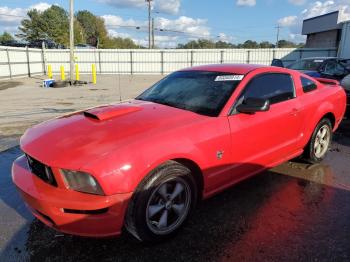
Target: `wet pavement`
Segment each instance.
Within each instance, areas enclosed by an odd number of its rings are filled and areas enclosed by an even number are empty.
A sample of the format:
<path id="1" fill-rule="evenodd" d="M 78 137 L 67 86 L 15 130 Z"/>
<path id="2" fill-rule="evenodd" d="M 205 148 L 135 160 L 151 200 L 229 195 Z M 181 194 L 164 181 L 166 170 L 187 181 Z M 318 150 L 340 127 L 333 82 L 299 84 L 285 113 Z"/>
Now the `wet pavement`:
<path id="1" fill-rule="evenodd" d="M 251 178 L 200 204 L 189 221 L 176 237 L 164 243 L 150 245 L 139 243 L 126 234 L 117 239 L 92 239 L 63 235 L 45 226 L 31 216 L 24 206 L 10 180 L 10 170 L 11 162 L 22 153 L 17 146 L 0 154 L 0 261 L 145 261 L 350 261 L 350 137 L 338 134 L 326 159 L 322 164 L 310 165 L 297 161 L 289 162 Z"/>

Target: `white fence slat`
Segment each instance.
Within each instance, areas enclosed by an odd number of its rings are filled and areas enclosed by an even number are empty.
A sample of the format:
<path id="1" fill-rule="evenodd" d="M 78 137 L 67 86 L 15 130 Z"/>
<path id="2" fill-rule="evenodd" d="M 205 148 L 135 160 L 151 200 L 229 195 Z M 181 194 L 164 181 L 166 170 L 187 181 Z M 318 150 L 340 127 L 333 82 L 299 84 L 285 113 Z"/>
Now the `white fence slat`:
<path id="1" fill-rule="evenodd" d="M 336 48 L 320 49 L 305 49 L 281 48 L 279 49 L 175 49 L 158 49 L 154 50 L 140 49 L 75 49 L 75 62 L 79 65 L 79 69 L 82 74 L 91 74 L 91 64 L 96 64 L 97 73 L 104 74 L 167 74 L 180 69 L 197 65 L 221 63 L 245 63 L 269 65 L 273 58 L 279 58 L 283 60 L 286 65 L 302 58 L 320 56 L 325 57 L 338 55 Z M 67 73 L 69 70 L 69 50 L 55 49 L 45 49 L 45 64 L 43 57 L 43 51 L 40 49 L 28 49 L 30 65 L 30 72 L 33 74 L 44 74 L 45 66 L 51 65 L 54 74 L 59 74 L 60 70 L 60 66 L 64 66 Z M 0 46 L 0 79 L 28 75 L 28 70 L 26 48 L 22 48 L 6 47 Z M 10 59 L 12 76 L 10 73 L 7 55 L 7 49 Z"/>

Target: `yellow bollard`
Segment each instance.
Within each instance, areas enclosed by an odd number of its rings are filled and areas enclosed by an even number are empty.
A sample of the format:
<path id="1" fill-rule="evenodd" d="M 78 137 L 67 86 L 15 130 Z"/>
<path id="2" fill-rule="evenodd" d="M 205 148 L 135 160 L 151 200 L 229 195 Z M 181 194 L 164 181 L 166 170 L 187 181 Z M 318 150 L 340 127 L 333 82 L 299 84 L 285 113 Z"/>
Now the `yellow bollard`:
<path id="1" fill-rule="evenodd" d="M 77 63 L 75 66 L 76 80 L 76 81 L 80 81 L 79 67 Z"/>
<path id="2" fill-rule="evenodd" d="M 52 67 L 51 65 L 48 65 L 48 76 L 51 80 L 53 78 Z"/>
<path id="3" fill-rule="evenodd" d="M 92 64 L 92 80 L 93 84 L 96 84 L 97 83 L 96 72 L 96 68 L 95 64 Z"/>
<path id="4" fill-rule="evenodd" d="M 61 65 L 60 68 L 61 76 L 61 80 L 64 81 L 65 81 L 66 77 L 65 79 L 65 75 L 64 66 Z"/>

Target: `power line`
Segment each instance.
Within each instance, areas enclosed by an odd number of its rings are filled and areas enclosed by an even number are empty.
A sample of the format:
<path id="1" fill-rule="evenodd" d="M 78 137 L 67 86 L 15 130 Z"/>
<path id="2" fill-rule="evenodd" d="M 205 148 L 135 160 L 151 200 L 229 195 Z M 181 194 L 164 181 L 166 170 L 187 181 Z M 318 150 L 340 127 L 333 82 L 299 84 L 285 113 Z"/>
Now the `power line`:
<path id="1" fill-rule="evenodd" d="M 27 18 L 27 16 L 23 16 L 17 15 L 8 14 L 0 13 L 0 16 L 14 17 L 23 18 Z"/>

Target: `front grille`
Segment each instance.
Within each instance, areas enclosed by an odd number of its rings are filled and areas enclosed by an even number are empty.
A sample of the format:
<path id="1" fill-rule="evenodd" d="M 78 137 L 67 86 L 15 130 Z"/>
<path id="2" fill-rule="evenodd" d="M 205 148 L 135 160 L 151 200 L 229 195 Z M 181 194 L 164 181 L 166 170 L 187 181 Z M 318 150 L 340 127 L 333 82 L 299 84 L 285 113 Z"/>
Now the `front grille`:
<path id="1" fill-rule="evenodd" d="M 41 179 L 45 182 L 51 185 L 56 186 L 57 186 L 57 183 L 54 177 L 52 170 L 49 166 L 47 166 L 39 161 L 26 154 L 28 164 L 30 169 L 33 174 Z"/>
<path id="2" fill-rule="evenodd" d="M 84 214 L 97 215 L 106 213 L 108 210 L 108 208 L 102 208 L 104 209 L 90 210 L 80 210 L 68 209 L 64 209 L 62 210 L 66 213 L 77 214 Z"/>

